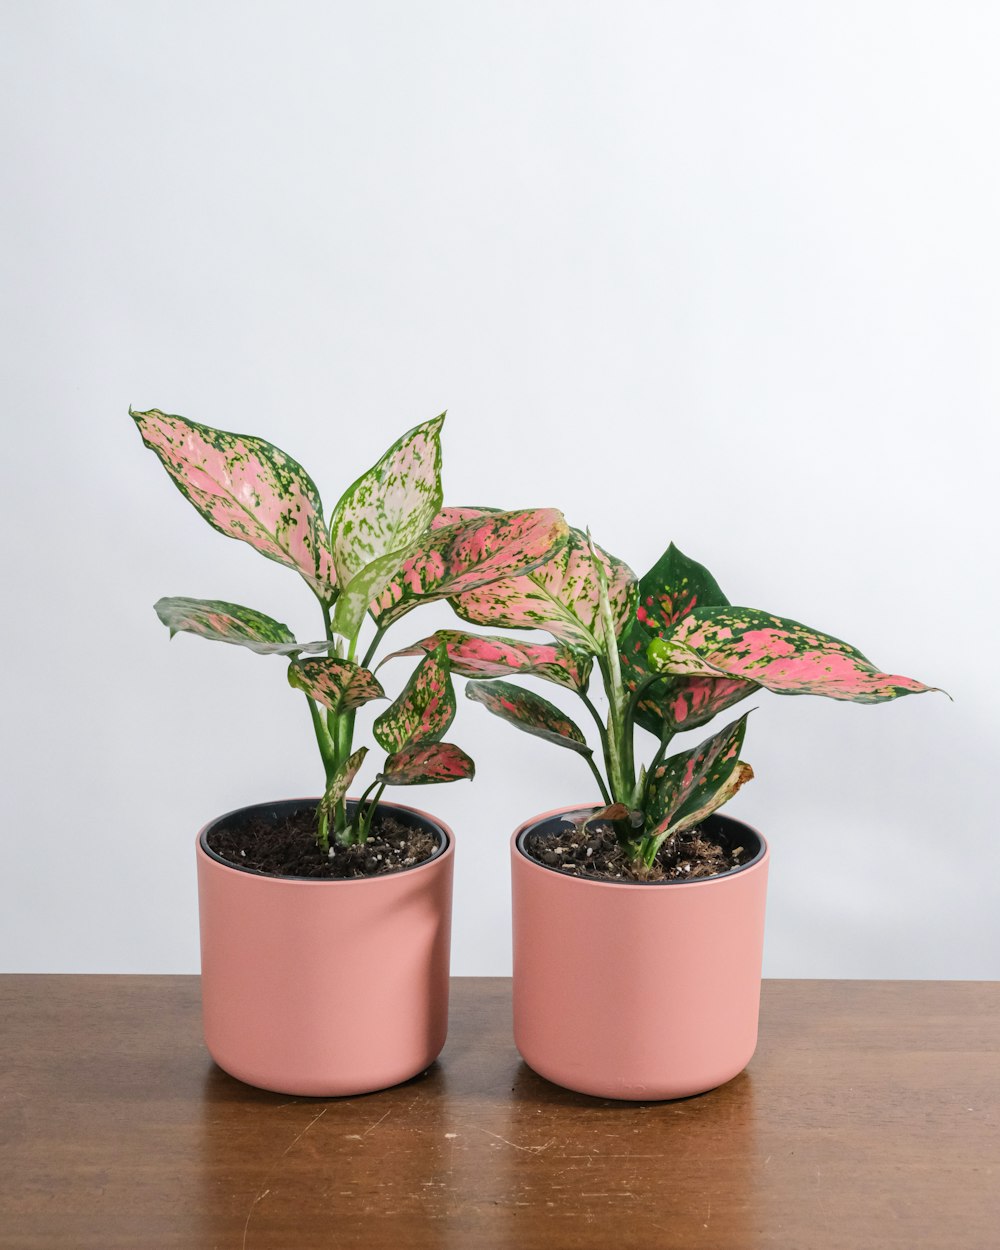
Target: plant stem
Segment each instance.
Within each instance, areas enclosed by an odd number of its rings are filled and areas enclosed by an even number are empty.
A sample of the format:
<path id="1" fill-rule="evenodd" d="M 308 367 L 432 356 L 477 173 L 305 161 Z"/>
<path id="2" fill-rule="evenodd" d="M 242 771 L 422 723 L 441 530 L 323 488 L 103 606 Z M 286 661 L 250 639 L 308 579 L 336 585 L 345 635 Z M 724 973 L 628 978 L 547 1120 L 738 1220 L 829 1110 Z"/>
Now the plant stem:
<path id="1" fill-rule="evenodd" d="M 607 786 L 601 773 L 594 761 L 592 753 L 589 752 L 584 756 L 596 780 L 602 796 L 606 804 L 610 806 L 613 800 Z"/>
<path id="2" fill-rule="evenodd" d="M 362 668 L 368 668 L 383 637 L 387 627 L 378 626 L 371 643 L 366 651 L 361 663 Z"/>

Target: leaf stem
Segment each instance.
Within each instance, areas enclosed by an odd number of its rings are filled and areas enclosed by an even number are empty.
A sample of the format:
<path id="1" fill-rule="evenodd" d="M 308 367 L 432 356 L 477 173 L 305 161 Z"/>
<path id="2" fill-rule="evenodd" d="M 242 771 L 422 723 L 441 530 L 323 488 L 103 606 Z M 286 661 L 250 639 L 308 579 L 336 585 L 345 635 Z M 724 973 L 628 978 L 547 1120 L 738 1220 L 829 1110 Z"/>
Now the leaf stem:
<path id="1" fill-rule="evenodd" d="M 594 761 L 592 753 L 589 752 L 584 756 L 596 780 L 602 796 L 606 804 L 610 806 L 613 800 L 608 788 L 600 771 Z"/>

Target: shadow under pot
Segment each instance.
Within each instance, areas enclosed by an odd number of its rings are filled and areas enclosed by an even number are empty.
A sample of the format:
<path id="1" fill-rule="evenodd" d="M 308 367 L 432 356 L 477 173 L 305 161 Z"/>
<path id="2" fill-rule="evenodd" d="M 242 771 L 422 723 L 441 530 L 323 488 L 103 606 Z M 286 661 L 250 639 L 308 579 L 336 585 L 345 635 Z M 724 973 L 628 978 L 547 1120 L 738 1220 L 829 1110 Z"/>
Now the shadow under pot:
<path id="1" fill-rule="evenodd" d="M 741 866 L 718 876 L 692 880 L 622 883 L 574 876 L 540 863 L 524 850 L 528 835 L 555 833 L 568 817 L 588 814 L 593 808 L 569 807 L 544 814 L 519 827 L 512 839 L 514 1041 L 525 1062 L 538 1074 L 571 1090 L 604 1098 L 645 1101 L 681 1098 L 711 1090 L 736 1076 L 747 1065 L 756 1047 L 769 853 L 762 835 L 743 823 L 717 814 L 705 821 L 705 828 L 748 853 Z"/>
<path id="2" fill-rule="evenodd" d="M 292 1095 L 323 1097 L 356 1095 L 396 1085 L 424 1071 L 441 1053 L 447 1030 L 454 841 L 449 828 L 417 808 L 381 803 L 399 821 L 426 829 L 439 845 L 432 857 L 413 867 L 372 877 L 325 879 L 273 876 L 235 866 L 208 848 L 213 829 L 262 817 L 276 821 L 316 808 L 317 799 L 298 799 L 251 806 L 226 814 L 200 831 L 197 842 L 204 1034 L 210 1055 L 225 1072 L 256 1087 Z"/>

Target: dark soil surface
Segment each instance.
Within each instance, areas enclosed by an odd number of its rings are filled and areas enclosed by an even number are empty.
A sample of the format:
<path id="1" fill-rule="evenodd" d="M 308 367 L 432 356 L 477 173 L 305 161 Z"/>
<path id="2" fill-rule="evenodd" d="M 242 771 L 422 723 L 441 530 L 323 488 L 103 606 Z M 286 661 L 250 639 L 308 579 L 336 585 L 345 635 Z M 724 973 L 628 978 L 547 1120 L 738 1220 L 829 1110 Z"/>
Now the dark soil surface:
<path id="1" fill-rule="evenodd" d="M 412 827 L 391 814 L 376 814 L 368 841 L 363 845 L 341 846 L 331 838 L 331 854 L 321 850 L 316 844 L 316 818 L 314 809 L 283 816 L 276 821 L 259 817 L 233 828 L 218 828 L 207 837 L 211 849 L 222 858 L 237 866 L 276 876 L 341 879 L 377 876 L 413 867 L 429 859 L 439 847 L 436 837 L 422 827 Z"/>
<path id="2" fill-rule="evenodd" d="M 734 847 L 702 825 L 666 840 L 651 867 L 633 863 L 623 851 L 610 826 L 596 822 L 587 826 L 567 822 L 555 833 L 531 833 L 524 840 L 525 850 L 541 863 L 571 875 L 589 878 L 625 882 L 648 882 L 695 879 L 719 875 L 739 866 L 750 858 L 750 852 L 740 846 Z"/>

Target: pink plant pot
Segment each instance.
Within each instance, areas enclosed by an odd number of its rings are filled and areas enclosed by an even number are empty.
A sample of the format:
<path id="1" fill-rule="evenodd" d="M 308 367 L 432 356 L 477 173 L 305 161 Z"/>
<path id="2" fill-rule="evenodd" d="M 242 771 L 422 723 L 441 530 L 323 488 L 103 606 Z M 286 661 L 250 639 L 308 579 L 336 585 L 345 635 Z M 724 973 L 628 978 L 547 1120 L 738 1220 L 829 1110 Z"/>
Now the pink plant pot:
<path id="1" fill-rule="evenodd" d="M 426 1069 L 442 1050 L 447 1030 L 454 839 L 448 828 L 419 809 L 386 803 L 397 815 L 423 825 L 438 838 L 441 848 L 432 859 L 406 870 L 370 878 L 325 880 L 271 876 L 230 866 L 207 847 L 206 836 L 216 824 L 252 813 L 288 814 L 289 809 L 315 806 L 315 798 L 256 805 L 226 815 L 202 829 L 197 842 L 204 1034 L 210 1055 L 225 1072 L 252 1085 L 286 1094 L 323 1097 L 357 1095 L 401 1083 Z"/>
<path id="2" fill-rule="evenodd" d="M 528 1065 L 545 1078 L 574 1091 L 606 1098 L 647 1101 L 680 1098 L 708 1091 L 735 1077 L 748 1063 L 756 1047 L 769 852 L 761 835 L 742 823 L 719 815 L 709 819 L 754 854 L 744 866 L 718 877 L 688 881 L 631 884 L 581 879 L 542 865 L 522 850 L 525 836 L 569 814 L 593 809 L 570 807 L 547 813 L 521 825 L 512 838 L 514 1034 L 517 1048 Z"/>

